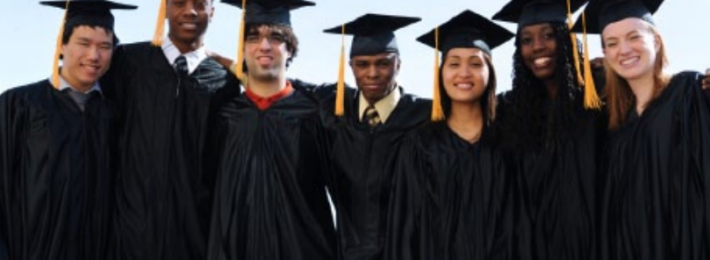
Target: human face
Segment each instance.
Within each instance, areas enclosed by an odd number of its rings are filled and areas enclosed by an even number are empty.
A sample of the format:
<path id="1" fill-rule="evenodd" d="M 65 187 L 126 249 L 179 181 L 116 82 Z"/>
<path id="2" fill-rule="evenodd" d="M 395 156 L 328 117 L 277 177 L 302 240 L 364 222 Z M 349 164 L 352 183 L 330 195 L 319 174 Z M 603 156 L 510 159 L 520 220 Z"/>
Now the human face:
<path id="1" fill-rule="evenodd" d="M 454 102 L 468 103 L 473 102 L 478 102 L 488 86 L 490 73 L 490 68 L 486 62 L 485 53 L 477 48 L 453 48 L 447 52 L 444 63 L 442 65 L 442 78 L 445 91 L 449 98 Z"/>
<path id="2" fill-rule="evenodd" d="M 642 78 L 652 77 L 654 72 L 654 66 L 656 59 L 656 55 L 660 48 L 660 37 L 652 32 L 647 23 L 637 18 L 627 18 L 610 24 L 603 29 L 602 36 L 604 44 L 604 50 L 605 59 L 614 72 L 626 80 L 632 80 Z"/>
<path id="3" fill-rule="evenodd" d="M 245 60 L 248 71 L 248 75 L 256 79 L 269 80 L 279 79 L 285 76 L 286 64 L 291 55 L 286 45 L 284 33 L 277 29 L 263 25 L 247 33 L 245 37 Z"/>
<path id="4" fill-rule="evenodd" d="M 396 87 L 395 78 L 400 68 L 400 61 L 396 53 L 382 53 L 380 54 L 355 56 L 351 58 L 350 65 L 354 74 L 358 88 L 369 102 L 373 103 L 378 101 L 386 96 Z"/>
<path id="5" fill-rule="evenodd" d="M 61 72 L 61 76 L 73 87 L 80 91 L 88 91 L 102 75 L 104 75 L 109 68 L 113 52 L 113 33 L 106 30 L 100 27 L 94 27 L 83 25 L 75 27 L 72 34 L 67 42 L 63 45 L 62 52 L 63 60 Z"/>
<path id="6" fill-rule="evenodd" d="M 554 30 L 551 24 L 547 23 L 537 24 L 524 26 L 519 34 L 519 39 L 522 57 L 525 65 L 532 71 L 536 78 L 543 80 L 548 80 L 554 78 L 555 74 L 555 67 L 557 56 L 557 44 Z"/>
<path id="7" fill-rule="evenodd" d="M 166 14 L 169 24 L 169 37 L 174 41 L 184 44 L 190 45 L 201 40 L 213 15 L 214 9 L 212 4 L 212 0 L 163 0 L 167 1 Z"/>

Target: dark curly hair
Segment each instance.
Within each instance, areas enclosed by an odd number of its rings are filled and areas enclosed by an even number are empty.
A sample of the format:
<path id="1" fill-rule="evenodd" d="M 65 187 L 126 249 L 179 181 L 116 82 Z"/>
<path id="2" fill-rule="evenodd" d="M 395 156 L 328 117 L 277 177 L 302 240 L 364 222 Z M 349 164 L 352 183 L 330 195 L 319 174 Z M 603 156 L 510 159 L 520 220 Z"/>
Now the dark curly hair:
<path id="1" fill-rule="evenodd" d="M 577 51 L 581 57 L 581 45 L 573 46 L 569 30 L 565 23 L 550 23 L 553 28 L 557 46 L 557 58 L 555 72 L 558 82 L 557 96 L 550 100 L 546 87 L 542 80 L 538 79 L 524 63 L 521 51 L 521 44 L 519 35 L 515 40 L 516 50 L 513 57 L 513 87 L 511 91 L 502 95 L 499 108 L 501 116 L 501 130 L 512 134 L 506 135 L 506 140 L 518 148 L 523 147 L 543 147 L 551 148 L 553 143 L 560 138 L 570 137 L 577 129 L 580 118 L 584 116 L 583 101 L 583 91 L 578 81 L 574 60 L 573 51 Z"/>

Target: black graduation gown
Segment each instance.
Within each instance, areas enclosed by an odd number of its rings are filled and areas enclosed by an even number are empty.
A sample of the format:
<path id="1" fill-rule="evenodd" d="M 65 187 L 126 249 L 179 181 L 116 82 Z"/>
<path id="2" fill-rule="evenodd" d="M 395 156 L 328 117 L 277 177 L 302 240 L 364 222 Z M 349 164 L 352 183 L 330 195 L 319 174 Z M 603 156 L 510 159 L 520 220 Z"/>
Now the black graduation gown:
<path id="1" fill-rule="evenodd" d="M 373 129 L 367 124 L 360 121 L 358 106 L 359 100 L 358 91 L 348 87 L 345 96 L 345 115 L 341 117 L 333 117 L 334 95 L 323 99 L 325 118 L 324 123 L 328 129 L 331 140 L 330 147 L 330 157 L 334 169 L 329 176 L 331 196 L 336 207 L 339 245 L 339 259 L 348 260 L 369 260 L 382 258 L 392 181 L 397 150 L 406 133 L 430 121 L 431 101 L 404 93 L 385 123 Z M 397 91 L 403 91 L 400 87 Z"/>
<path id="2" fill-rule="evenodd" d="M 111 169 L 110 143 L 112 139 L 114 111 L 98 92 L 92 92 L 83 113 L 67 93 L 55 90 L 47 79 L 39 82 L 9 90 L 0 96 L 0 245 L 0 259 L 25 260 L 33 259 L 42 260 L 48 259 L 59 260 L 104 259 L 110 237 L 111 217 L 113 206 L 113 177 Z"/>
<path id="3" fill-rule="evenodd" d="M 210 119 L 225 100 L 239 93 L 239 86 L 235 77 L 213 59 L 206 58 L 188 78 L 179 77 L 165 56 L 161 48 L 151 46 L 148 42 L 119 46 L 115 51 L 111 69 L 105 78 L 111 87 L 106 92 L 108 97 L 116 100 L 119 108 L 120 124 L 120 137 L 119 141 L 120 169 L 116 185 L 117 209 L 116 225 L 118 240 L 116 251 L 118 259 L 143 259 L 147 260 L 168 259 L 205 259 L 206 253 L 207 237 L 213 180 L 207 165 L 203 164 L 205 153 Z"/>
<path id="4" fill-rule="evenodd" d="M 514 129 L 510 127 L 511 121 L 516 119 L 512 116 L 514 103 L 508 98 L 512 92 L 498 96 L 499 102 L 496 121 L 499 126 L 497 135 L 505 149 L 506 166 L 515 178 L 514 198 L 515 234 L 514 242 L 516 257 L 524 259 L 574 260 L 587 259 L 592 260 L 597 259 L 596 237 L 597 231 L 597 191 L 600 178 L 599 173 L 600 154 L 604 146 L 605 118 L 601 111 L 587 111 L 579 117 L 575 129 L 558 129 L 551 131 L 555 138 L 537 137 L 547 141 L 538 146 L 525 144 L 528 140 L 521 140 L 522 132 L 530 129 Z M 555 109 L 563 109 L 555 106 L 549 99 L 541 107 L 528 109 L 543 109 L 543 119 Z M 553 127 L 548 124 L 546 131 Z"/>
<path id="5" fill-rule="evenodd" d="M 608 177 L 602 196 L 601 240 L 603 259 L 662 259 L 693 260 L 710 259 L 710 103 L 700 87 L 701 73 L 685 72 L 674 76 L 668 87 L 638 116 L 634 109 L 622 127 L 610 134 Z"/>
<path id="6" fill-rule="evenodd" d="M 387 259 L 421 259 L 425 260 L 434 259 L 442 260 L 511 259 L 511 237 L 513 230 L 511 205 L 508 201 L 511 195 L 510 182 L 501 153 L 494 149 L 491 140 L 485 137 L 479 142 L 472 144 L 462 139 L 443 122 L 438 122 L 423 127 L 407 138 L 399 152 L 388 228 Z"/>
<path id="7" fill-rule="evenodd" d="M 333 219 L 327 197 L 324 175 L 329 168 L 325 153 L 327 137 L 321 124 L 319 105 L 313 95 L 302 87 L 300 82 L 292 81 L 295 90 L 289 96 L 277 101 L 263 112 L 245 95 L 230 100 L 221 111 L 218 135 L 222 145 L 219 158 L 208 254 L 209 260 L 327 260 L 335 259 L 336 240 Z"/>

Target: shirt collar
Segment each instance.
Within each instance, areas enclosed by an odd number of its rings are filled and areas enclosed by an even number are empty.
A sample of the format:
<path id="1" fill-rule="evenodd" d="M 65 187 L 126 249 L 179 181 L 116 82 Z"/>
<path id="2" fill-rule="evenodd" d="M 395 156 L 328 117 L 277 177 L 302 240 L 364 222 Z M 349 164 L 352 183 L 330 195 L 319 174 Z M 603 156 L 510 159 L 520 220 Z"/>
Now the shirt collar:
<path id="1" fill-rule="evenodd" d="M 71 89 L 73 91 L 79 92 L 77 89 L 72 86 L 60 75 L 59 80 L 59 85 L 58 89 L 59 91 L 63 91 L 67 89 Z M 100 86 L 99 81 L 96 81 L 88 91 L 84 92 L 84 94 L 88 94 L 94 91 L 96 91 L 100 94 L 102 94 L 102 91 Z M 51 82 L 51 76 L 48 80 Z"/>
<path id="2" fill-rule="evenodd" d="M 382 123 L 386 123 L 387 120 L 395 108 L 397 104 L 401 98 L 402 93 L 399 87 L 394 87 L 396 88 L 386 96 L 380 100 L 375 103 L 374 106 Z M 361 91 L 359 94 L 359 118 L 363 118 L 363 116 L 369 104 Z"/>
<path id="3" fill-rule="evenodd" d="M 166 36 L 161 47 L 166 57 L 170 64 L 174 64 L 176 59 L 181 55 L 185 57 L 187 62 L 188 68 L 188 73 L 190 74 L 194 72 L 200 63 L 208 57 L 206 49 L 204 45 L 197 49 L 191 52 L 185 53 L 181 53 L 177 47 L 173 43 L 170 38 Z"/>

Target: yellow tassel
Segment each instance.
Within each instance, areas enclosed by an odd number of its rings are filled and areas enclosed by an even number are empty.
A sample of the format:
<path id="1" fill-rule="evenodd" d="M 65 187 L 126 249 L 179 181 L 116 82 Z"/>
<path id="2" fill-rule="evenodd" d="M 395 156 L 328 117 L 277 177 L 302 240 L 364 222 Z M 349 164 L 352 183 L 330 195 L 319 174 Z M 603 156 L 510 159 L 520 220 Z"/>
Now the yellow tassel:
<path id="1" fill-rule="evenodd" d="M 166 16 L 166 4 L 167 0 L 160 0 L 161 2 L 157 19 L 155 33 L 154 31 L 154 36 L 151 42 L 152 46 L 162 46 L 164 34 L 164 27 Z"/>
<path id="2" fill-rule="evenodd" d="M 246 32 L 245 31 L 246 0 L 242 0 L 242 16 L 240 22 L 239 32 L 238 49 L 237 54 L 238 52 L 236 63 L 236 67 L 235 71 L 233 71 L 237 78 L 241 80 L 242 82 L 246 82 L 245 76 L 243 71 L 244 55 L 244 40 Z"/>
<path id="3" fill-rule="evenodd" d="M 584 62 L 585 79 L 584 86 L 585 86 L 584 93 L 584 107 L 587 109 L 601 109 L 602 105 L 603 105 L 596 91 L 595 85 L 593 79 L 589 55 L 587 38 L 586 27 L 586 19 L 585 12 L 582 13 L 583 27 Z"/>
<path id="4" fill-rule="evenodd" d="M 61 55 L 61 51 L 63 46 L 62 40 L 64 32 L 64 28 L 66 23 L 69 6 L 70 1 L 66 1 L 65 10 L 62 21 L 60 27 L 59 33 L 57 37 L 53 62 L 52 75 L 51 82 L 54 88 L 58 89 L 60 84 L 59 67 L 59 59 Z"/>
<path id="5" fill-rule="evenodd" d="M 580 86 L 584 83 L 583 80 L 581 72 L 580 63 L 580 59 L 579 54 L 577 48 L 577 41 L 576 34 L 571 32 L 572 28 L 573 28 L 574 24 L 572 19 L 571 6 L 570 0 L 567 0 L 567 15 L 568 27 L 570 31 L 570 35 L 572 43 L 573 49 L 573 56 L 576 73 L 578 84 Z"/>
<path id="6" fill-rule="evenodd" d="M 435 30 L 435 51 L 434 74 L 434 88 L 432 104 L 432 108 L 431 121 L 435 122 L 438 121 L 444 120 L 445 118 L 441 103 L 441 95 L 439 85 L 439 75 L 438 71 L 439 65 L 439 29 L 438 26 Z"/>
<path id="7" fill-rule="evenodd" d="M 343 23 L 342 28 L 342 36 L 341 51 L 339 61 L 338 77 L 336 97 L 335 112 L 335 116 L 343 116 L 345 111 L 344 110 L 344 106 L 345 86 L 344 82 L 345 62 L 345 26 Z"/>

